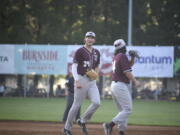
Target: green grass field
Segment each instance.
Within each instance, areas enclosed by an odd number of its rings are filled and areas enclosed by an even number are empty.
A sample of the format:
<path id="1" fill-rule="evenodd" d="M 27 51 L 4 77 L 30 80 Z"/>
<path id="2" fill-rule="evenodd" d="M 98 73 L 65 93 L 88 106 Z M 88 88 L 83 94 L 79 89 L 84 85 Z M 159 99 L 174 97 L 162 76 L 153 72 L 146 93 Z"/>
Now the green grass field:
<path id="1" fill-rule="evenodd" d="M 66 105 L 66 101 L 65 98 L 10 98 L 3 97 L 5 98 L 0 98 L 0 120 L 23 120 L 46 121 L 61 121 L 62 119 L 64 110 Z M 180 102 L 158 101 L 151 101 L 135 100 L 133 103 L 133 114 L 131 115 L 129 120 L 129 124 L 138 125 L 152 125 L 175 126 L 180 126 Z M 102 100 L 101 102 L 101 106 L 94 115 L 91 120 L 91 122 L 96 123 L 108 122 L 109 121 L 118 113 L 115 105 L 113 101 L 114 100 Z M 85 112 L 84 111 L 90 103 L 87 99 L 83 104 L 81 112 Z"/>

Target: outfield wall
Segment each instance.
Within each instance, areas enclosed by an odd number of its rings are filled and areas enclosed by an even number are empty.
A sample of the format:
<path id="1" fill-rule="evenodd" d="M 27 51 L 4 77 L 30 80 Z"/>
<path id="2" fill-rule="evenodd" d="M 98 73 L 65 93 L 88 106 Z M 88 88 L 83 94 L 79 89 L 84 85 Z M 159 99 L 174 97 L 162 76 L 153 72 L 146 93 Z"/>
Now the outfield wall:
<path id="1" fill-rule="evenodd" d="M 71 66 L 73 58 L 75 51 L 82 45 L 24 45 L 0 45 L 0 74 L 35 74 L 60 75 L 65 75 L 71 71 Z M 174 47 L 166 46 L 135 46 L 129 47 L 128 45 L 127 50 L 131 50 L 132 49 L 138 51 L 139 55 L 140 55 L 140 59 L 136 59 L 135 65 L 133 67 L 133 72 L 136 77 L 144 77 L 167 78 L 172 78 L 174 70 L 173 71 L 174 61 Z M 93 47 L 98 49 L 101 53 L 100 74 L 103 75 L 110 74 L 112 70 L 112 61 L 114 48 L 111 46 L 103 46 L 97 45 Z"/>

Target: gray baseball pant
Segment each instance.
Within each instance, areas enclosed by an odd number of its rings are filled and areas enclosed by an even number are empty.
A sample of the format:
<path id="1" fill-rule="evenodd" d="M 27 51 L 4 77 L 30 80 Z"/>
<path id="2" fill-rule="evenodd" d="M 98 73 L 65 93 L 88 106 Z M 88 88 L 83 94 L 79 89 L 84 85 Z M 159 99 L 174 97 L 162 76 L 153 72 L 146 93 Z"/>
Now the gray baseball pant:
<path id="1" fill-rule="evenodd" d="M 85 98 L 88 96 L 91 101 L 91 103 L 81 118 L 81 122 L 85 123 L 91 118 L 93 114 L 100 105 L 100 96 L 99 91 L 96 84 L 96 80 L 90 80 L 87 76 L 83 76 L 79 75 L 79 80 L 82 86 L 80 89 L 75 86 L 74 93 L 74 101 L 72 106 L 69 112 L 67 120 L 65 124 L 65 129 L 70 130 L 71 130 L 73 122 L 78 111 Z"/>
<path id="2" fill-rule="evenodd" d="M 113 122 L 117 124 L 120 131 L 124 131 L 126 129 L 128 122 L 128 118 L 132 111 L 132 100 L 131 95 L 129 89 L 130 91 L 129 85 L 125 83 L 121 82 L 116 82 L 112 81 L 111 86 L 112 95 L 114 100 L 114 102 L 115 102 L 119 112 L 112 120 Z"/>

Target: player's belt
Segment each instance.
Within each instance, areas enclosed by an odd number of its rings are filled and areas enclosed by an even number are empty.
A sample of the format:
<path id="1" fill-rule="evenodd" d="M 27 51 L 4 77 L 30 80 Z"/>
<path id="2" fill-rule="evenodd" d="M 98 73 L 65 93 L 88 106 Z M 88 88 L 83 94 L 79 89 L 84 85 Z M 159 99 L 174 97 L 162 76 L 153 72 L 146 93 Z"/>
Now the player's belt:
<path id="1" fill-rule="evenodd" d="M 126 84 L 130 84 L 125 82 L 119 81 L 115 80 L 117 81 L 113 81 L 117 83 L 118 82 L 125 83 Z"/>
<path id="2" fill-rule="evenodd" d="M 84 74 L 80 74 L 78 75 L 85 76 L 85 74 Z"/>
<path id="3" fill-rule="evenodd" d="M 123 81 L 114 80 L 113 81 L 117 83 L 117 82 L 121 82 Z"/>
<path id="4" fill-rule="evenodd" d="M 91 81 L 93 81 L 85 74 L 78 74 L 81 76 L 86 78 Z"/>

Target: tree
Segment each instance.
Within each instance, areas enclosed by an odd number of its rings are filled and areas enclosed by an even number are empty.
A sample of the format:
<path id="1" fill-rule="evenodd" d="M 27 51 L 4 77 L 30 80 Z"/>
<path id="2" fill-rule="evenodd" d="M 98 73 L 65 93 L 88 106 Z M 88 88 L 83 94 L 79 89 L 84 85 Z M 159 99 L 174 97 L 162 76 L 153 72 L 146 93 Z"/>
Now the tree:
<path id="1" fill-rule="evenodd" d="M 0 3 L 0 43 L 15 43 L 22 44 L 26 43 L 41 44 L 83 44 L 84 33 L 91 30 L 97 34 L 97 40 L 96 44 L 112 44 L 115 39 L 122 38 L 127 40 L 128 14 L 128 0 L 55 0 L 1 0 Z M 172 45 L 180 43 L 180 18 L 179 20 L 180 15 L 179 0 L 133 0 L 133 34 L 132 38 L 133 44 L 140 45 L 153 45 L 157 44 L 162 45 Z"/>
<path id="2" fill-rule="evenodd" d="M 134 25 L 133 32 L 133 38 L 134 44 L 141 45 L 175 45 L 180 43 L 180 36 L 178 31 L 180 31 L 180 16 L 179 1 L 177 0 L 156 0 L 158 1 L 150 0 L 145 0 L 147 1 L 141 0 L 135 0 L 134 3 L 134 8 L 133 27 Z"/>

